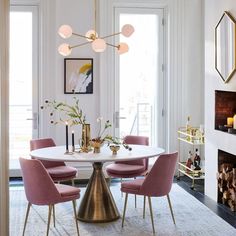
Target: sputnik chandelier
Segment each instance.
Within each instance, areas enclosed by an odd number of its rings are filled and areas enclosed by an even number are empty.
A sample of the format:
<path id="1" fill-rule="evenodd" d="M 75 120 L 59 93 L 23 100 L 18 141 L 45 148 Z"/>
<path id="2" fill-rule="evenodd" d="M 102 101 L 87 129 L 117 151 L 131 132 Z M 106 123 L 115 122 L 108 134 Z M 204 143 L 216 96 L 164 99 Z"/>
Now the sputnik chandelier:
<path id="1" fill-rule="evenodd" d="M 129 47 L 126 43 L 122 42 L 121 41 L 118 45 L 114 45 L 109 43 L 104 40 L 106 39 L 121 34 L 126 37 L 130 37 L 133 33 L 134 32 L 134 28 L 133 26 L 129 24 L 125 24 L 122 28 L 120 32 L 115 33 L 105 36 L 100 37 L 96 31 L 96 0 L 94 0 L 94 29 L 89 30 L 85 35 L 83 35 L 73 32 L 71 26 L 67 25 L 63 25 L 59 28 L 58 33 L 62 38 L 67 39 L 71 37 L 73 34 L 73 36 L 77 36 L 86 40 L 85 42 L 75 45 L 70 45 L 66 43 L 61 44 L 58 49 L 59 53 L 64 56 L 67 56 L 71 54 L 73 48 L 74 48 L 86 45 L 91 44 L 92 48 L 95 52 L 104 52 L 106 49 L 107 45 L 115 48 L 118 53 L 118 54 L 122 54 L 128 52 L 129 48 Z"/>

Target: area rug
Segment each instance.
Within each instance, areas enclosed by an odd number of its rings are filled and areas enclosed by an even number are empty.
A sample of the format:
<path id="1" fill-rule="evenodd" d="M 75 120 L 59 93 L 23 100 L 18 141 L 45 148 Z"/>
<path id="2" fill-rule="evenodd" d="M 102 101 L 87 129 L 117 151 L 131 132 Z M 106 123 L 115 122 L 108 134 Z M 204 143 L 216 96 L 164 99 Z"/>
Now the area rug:
<path id="1" fill-rule="evenodd" d="M 166 197 L 158 198 L 152 198 L 156 235 L 161 236 L 220 236 L 224 235 L 231 236 L 236 236 L 236 230 L 226 222 L 176 184 L 173 185 L 170 195 L 176 220 L 176 226 L 173 224 Z M 80 232 L 80 236 L 144 236 L 153 235 L 152 231 L 151 222 L 148 205 L 146 207 L 146 219 L 142 218 L 143 197 L 138 197 L 137 202 L 137 208 L 134 207 L 134 197 L 130 194 L 126 214 L 125 225 L 123 229 L 121 227 L 121 219 L 111 223 L 95 224 L 79 222 Z M 23 187 L 12 187 L 10 191 L 10 236 L 17 236 L 22 235 L 25 214 L 27 203 Z M 49 236 L 77 236 L 73 215 L 72 205 L 70 202 L 56 205 L 56 229 L 51 225 Z M 31 210 L 29 217 L 25 235 L 28 236 L 41 236 L 46 235 L 47 219 L 48 207 L 40 206 L 34 206 Z M 119 185 L 110 187 L 120 212 L 123 210 L 124 197 L 121 196 Z M 82 197 L 85 189 L 81 187 Z M 79 206 L 80 200 L 77 201 Z"/>

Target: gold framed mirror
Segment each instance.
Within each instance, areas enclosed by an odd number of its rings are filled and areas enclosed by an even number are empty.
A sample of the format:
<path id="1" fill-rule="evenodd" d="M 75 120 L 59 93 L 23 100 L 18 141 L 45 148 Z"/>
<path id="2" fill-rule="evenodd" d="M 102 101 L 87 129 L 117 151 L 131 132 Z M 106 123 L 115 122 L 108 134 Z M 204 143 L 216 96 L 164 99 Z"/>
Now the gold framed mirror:
<path id="1" fill-rule="evenodd" d="M 225 83 L 227 83 L 233 75 L 236 70 L 236 23 L 235 19 L 231 16 L 229 12 L 225 11 L 219 21 L 216 27 L 215 28 L 215 67 L 217 71 Z"/>

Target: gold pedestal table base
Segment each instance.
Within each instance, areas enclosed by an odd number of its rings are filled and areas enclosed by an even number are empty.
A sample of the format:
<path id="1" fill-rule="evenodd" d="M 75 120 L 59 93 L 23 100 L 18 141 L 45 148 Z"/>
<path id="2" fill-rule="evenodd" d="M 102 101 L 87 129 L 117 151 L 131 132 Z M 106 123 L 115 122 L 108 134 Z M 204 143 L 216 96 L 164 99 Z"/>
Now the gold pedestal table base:
<path id="1" fill-rule="evenodd" d="M 117 220 L 120 216 L 112 195 L 108 186 L 107 185 L 102 169 L 103 163 L 101 162 L 93 162 L 93 172 L 91 176 L 85 193 L 79 207 L 78 215 L 77 219 L 81 221 L 87 222 L 96 223 L 108 222 Z"/>

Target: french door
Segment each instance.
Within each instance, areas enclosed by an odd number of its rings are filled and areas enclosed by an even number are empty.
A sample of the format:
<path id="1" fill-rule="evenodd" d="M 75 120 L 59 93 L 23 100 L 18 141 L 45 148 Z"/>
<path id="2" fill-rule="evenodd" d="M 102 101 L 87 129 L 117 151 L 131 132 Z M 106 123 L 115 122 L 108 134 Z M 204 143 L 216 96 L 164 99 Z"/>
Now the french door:
<path id="1" fill-rule="evenodd" d="M 114 113 L 116 130 L 115 131 L 116 135 L 122 137 L 129 134 L 148 136 L 150 141 L 150 145 L 164 147 L 164 108 L 164 77 L 163 72 L 164 42 L 163 9 L 131 8 L 116 8 L 115 13 L 115 19 L 117 30 L 123 25 L 128 23 L 133 25 L 135 29 L 134 34 L 129 38 L 120 37 L 119 42 L 128 42 L 129 48 L 129 52 L 116 58 L 115 75 L 115 108 Z"/>
<path id="2" fill-rule="evenodd" d="M 18 158 L 21 156 L 25 157 L 29 156 L 29 140 L 38 137 L 38 8 L 35 6 L 11 6 L 10 17 L 10 60 L 9 97 L 9 146 L 10 168 L 10 176 L 19 176 L 19 163 Z"/>

